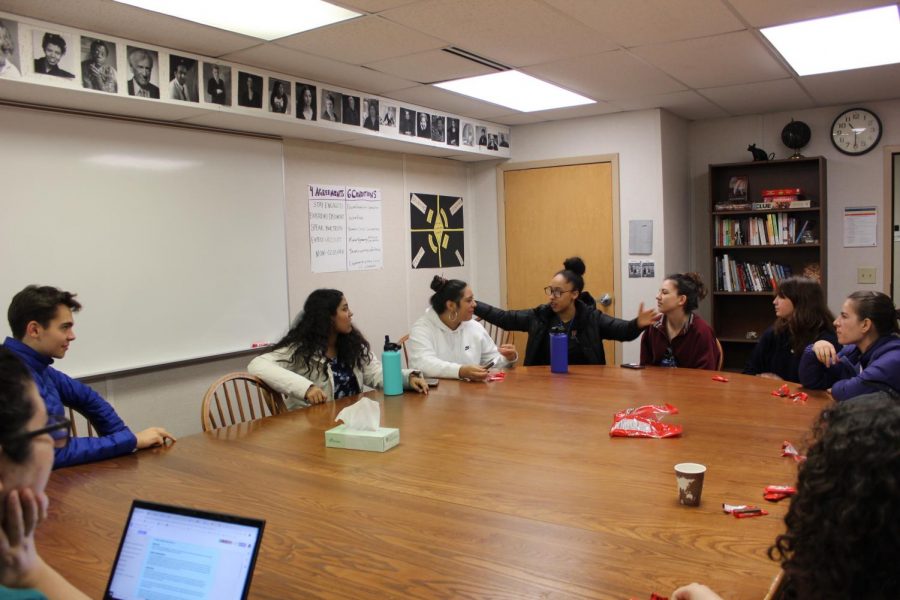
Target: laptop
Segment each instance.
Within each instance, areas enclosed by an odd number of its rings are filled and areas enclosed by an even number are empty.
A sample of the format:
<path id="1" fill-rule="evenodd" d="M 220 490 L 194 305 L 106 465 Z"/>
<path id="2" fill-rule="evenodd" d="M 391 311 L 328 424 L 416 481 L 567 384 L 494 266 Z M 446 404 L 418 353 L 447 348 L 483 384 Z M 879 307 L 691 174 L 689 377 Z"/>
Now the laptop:
<path id="1" fill-rule="evenodd" d="M 134 499 L 104 596 L 104 600 L 151 600 L 155 599 L 178 600 L 245 600 L 248 596 L 251 579 L 266 521 L 142 501 Z"/>

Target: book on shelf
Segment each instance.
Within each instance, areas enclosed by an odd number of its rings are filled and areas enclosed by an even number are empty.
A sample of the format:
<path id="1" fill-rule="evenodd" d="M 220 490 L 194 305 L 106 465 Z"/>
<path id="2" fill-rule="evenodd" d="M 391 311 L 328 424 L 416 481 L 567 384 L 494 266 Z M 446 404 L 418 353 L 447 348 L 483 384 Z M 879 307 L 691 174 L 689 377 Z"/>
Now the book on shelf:
<path id="1" fill-rule="evenodd" d="M 762 190 L 761 195 L 764 197 L 793 196 L 798 196 L 803 193 L 801 188 L 778 188 L 776 189 L 766 189 Z"/>
<path id="2" fill-rule="evenodd" d="M 771 210 L 775 208 L 774 204 L 771 202 L 753 202 L 752 205 L 752 210 L 756 211 L 757 210 Z"/>
<path id="3" fill-rule="evenodd" d="M 728 200 L 735 202 L 746 202 L 747 198 L 748 182 L 748 178 L 745 174 L 740 176 L 732 176 L 729 181 L 728 196 Z"/>
<path id="4" fill-rule="evenodd" d="M 744 202 L 738 203 L 722 202 L 724 203 L 718 203 L 714 205 L 714 211 L 730 211 L 751 210 L 751 204 Z"/>
<path id="5" fill-rule="evenodd" d="M 770 262 L 758 263 L 736 261 L 727 254 L 715 258 L 716 266 L 715 280 L 716 284 L 716 291 L 733 292 L 762 292 L 773 291 L 777 286 L 778 282 L 792 274 L 792 270 L 790 266 Z"/>
<path id="6" fill-rule="evenodd" d="M 734 217 L 716 216 L 714 220 L 715 246 L 754 246 L 785 245 L 797 243 L 805 230 L 803 224 L 808 229 L 812 223 L 808 220 L 804 223 L 798 218 L 785 213 L 770 213 L 760 216 Z"/>
<path id="7" fill-rule="evenodd" d="M 801 199 L 790 196 L 782 197 L 773 200 L 772 204 L 776 209 L 795 208 L 811 208 L 813 205 L 811 200 L 807 199 Z"/>

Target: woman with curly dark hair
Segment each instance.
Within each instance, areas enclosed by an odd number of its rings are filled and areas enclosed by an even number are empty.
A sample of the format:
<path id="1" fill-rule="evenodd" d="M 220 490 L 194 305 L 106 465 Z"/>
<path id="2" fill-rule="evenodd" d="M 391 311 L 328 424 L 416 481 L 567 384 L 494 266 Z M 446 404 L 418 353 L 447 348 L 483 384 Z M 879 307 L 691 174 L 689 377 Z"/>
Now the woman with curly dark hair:
<path id="1" fill-rule="evenodd" d="M 814 429 L 814 440 L 799 470 L 797 492 L 785 517 L 786 533 L 778 536 L 769 551 L 770 558 L 781 561 L 784 574 L 783 599 L 846 600 L 850 599 L 885 600 L 897 598 L 900 587 L 900 517 L 900 404 L 885 392 L 857 397 L 854 401 L 839 404 L 823 412 Z M 673 600 L 705 600 L 719 598 L 704 586 L 692 584 L 672 593 Z"/>
<path id="2" fill-rule="evenodd" d="M 799 383 L 799 364 L 803 352 L 808 345 L 820 340 L 825 340 L 837 345 L 837 339 L 832 322 L 834 318 L 826 303 L 823 289 L 817 281 L 802 277 L 788 277 L 778 283 L 773 302 L 776 318 L 774 325 L 764 331 L 742 373 Z"/>
<path id="3" fill-rule="evenodd" d="M 274 389 L 286 395 L 287 408 L 294 409 L 359 393 L 363 386 L 380 387 L 383 379 L 381 363 L 371 351 L 370 346 L 364 337 L 352 324 L 352 313 L 342 292 L 332 289 L 317 289 L 310 294 L 291 329 L 275 346 L 273 351 L 253 359 L 248 367 L 249 372 L 259 377 Z M 425 379 L 416 371 L 404 370 L 404 386 L 426 394 L 428 388 Z"/>

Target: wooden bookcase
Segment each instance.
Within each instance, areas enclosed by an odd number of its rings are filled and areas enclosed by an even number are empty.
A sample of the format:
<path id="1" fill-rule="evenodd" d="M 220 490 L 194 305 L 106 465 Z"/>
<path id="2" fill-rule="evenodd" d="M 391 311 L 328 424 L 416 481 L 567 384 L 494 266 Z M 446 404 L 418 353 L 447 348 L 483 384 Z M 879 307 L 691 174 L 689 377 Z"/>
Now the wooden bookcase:
<path id="1" fill-rule="evenodd" d="M 712 325 L 723 347 L 726 370 L 741 370 L 748 359 L 757 340 L 747 336 L 748 332 L 755 332 L 759 336 L 774 322 L 773 291 L 724 291 L 719 283 L 720 263 L 726 254 L 730 261 L 758 264 L 770 263 L 789 267 L 792 275 L 803 275 L 808 266 L 818 266 L 823 289 L 827 290 L 827 220 L 826 159 L 821 157 L 709 165 L 711 228 L 710 249 L 711 261 Z M 726 245 L 716 237 L 724 219 L 751 224 L 750 218 L 770 219 L 770 214 L 785 224 L 793 217 L 796 234 L 806 221 L 816 243 L 802 243 L 783 233 L 781 244 L 749 244 L 749 235 L 742 235 L 741 244 Z M 812 206 L 805 208 L 777 208 L 762 210 L 717 210 L 715 205 L 729 202 L 729 187 L 732 177 L 747 176 L 747 203 L 763 202 L 762 191 L 769 189 L 801 188 L 803 197 L 811 201 Z M 755 276 L 761 272 L 754 266 Z"/>

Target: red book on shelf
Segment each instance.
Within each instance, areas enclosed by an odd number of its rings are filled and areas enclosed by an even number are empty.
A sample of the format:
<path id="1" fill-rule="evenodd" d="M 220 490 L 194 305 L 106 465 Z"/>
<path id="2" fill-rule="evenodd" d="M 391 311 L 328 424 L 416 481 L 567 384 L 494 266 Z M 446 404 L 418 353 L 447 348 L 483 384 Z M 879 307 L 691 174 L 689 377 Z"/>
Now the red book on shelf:
<path id="1" fill-rule="evenodd" d="M 802 194 L 802 190 L 799 188 L 780 188 L 778 189 L 766 189 L 762 190 L 762 196 L 765 197 L 791 196 L 792 195 L 798 196 Z"/>

